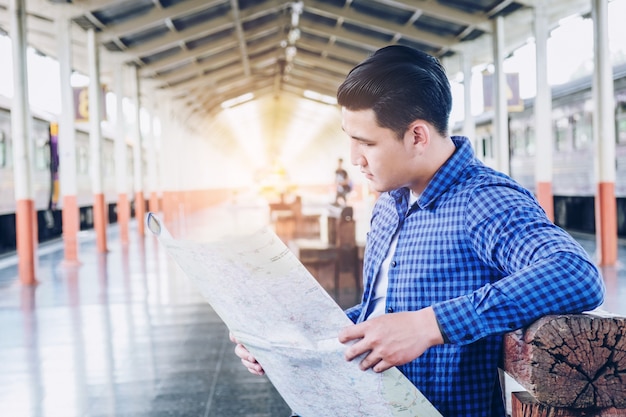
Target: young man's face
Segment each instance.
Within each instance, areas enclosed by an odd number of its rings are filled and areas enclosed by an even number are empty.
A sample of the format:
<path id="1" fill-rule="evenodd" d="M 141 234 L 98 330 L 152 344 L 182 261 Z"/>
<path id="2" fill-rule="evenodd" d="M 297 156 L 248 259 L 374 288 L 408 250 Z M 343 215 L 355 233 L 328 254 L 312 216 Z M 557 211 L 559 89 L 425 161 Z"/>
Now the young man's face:
<path id="1" fill-rule="evenodd" d="M 414 149 L 412 135 L 408 131 L 404 136 L 403 141 L 399 140 L 394 132 L 387 128 L 382 128 L 377 124 L 374 111 L 370 109 L 353 111 L 342 108 L 342 129 L 350 136 L 351 163 L 359 166 L 361 171 L 369 181 L 371 186 L 375 191 L 382 192 L 388 191 L 405 186 L 412 187 L 419 179 L 420 173 L 415 170 L 415 161 L 416 153 Z"/>

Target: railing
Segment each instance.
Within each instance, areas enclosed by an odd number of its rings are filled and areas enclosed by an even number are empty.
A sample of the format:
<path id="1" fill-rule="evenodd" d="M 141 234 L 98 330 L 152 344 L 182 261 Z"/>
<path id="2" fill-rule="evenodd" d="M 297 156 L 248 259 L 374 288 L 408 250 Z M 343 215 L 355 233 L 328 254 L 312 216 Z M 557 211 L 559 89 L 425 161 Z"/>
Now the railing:
<path id="1" fill-rule="evenodd" d="M 545 316 L 523 329 L 505 335 L 503 370 L 525 388 L 526 392 L 513 393 L 511 400 L 512 417 L 626 417 L 626 318 L 597 311 L 582 314 Z"/>

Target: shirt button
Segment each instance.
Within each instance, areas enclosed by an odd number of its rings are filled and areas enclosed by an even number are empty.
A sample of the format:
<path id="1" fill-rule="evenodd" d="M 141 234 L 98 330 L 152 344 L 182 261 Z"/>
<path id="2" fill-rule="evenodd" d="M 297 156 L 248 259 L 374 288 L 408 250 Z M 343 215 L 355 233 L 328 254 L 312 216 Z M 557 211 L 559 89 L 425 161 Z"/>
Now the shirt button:
<path id="1" fill-rule="evenodd" d="M 516 328 L 516 327 L 514 323 L 508 323 L 508 327 L 513 330 Z"/>
<path id="2" fill-rule="evenodd" d="M 392 261 L 391 264 L 392 267 L 395 267 L 397 265 L 396 261 Z"/>
<path id="3" fill-rule="evenodd" d="M 465 340 L 470 340 L 472 339 L 472 335 L 471 334 L 467 334 L 462 338 Z"/>
<path id="4" fill-rule="evenodd" d="M 387 313 L 393 313 L 393 309 L 392 307 L 388 307 L 387 309 Z"/>

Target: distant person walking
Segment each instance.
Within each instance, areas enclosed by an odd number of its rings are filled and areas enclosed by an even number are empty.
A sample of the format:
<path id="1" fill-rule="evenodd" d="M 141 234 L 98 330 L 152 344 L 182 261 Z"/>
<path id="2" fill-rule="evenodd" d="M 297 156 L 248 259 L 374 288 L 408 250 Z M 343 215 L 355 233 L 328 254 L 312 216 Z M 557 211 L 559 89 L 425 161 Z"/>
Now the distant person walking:
<path id="1" fill-rule="evenodd" d="M 335 205 L 339 205 L 342 199 L 342 205 L 347 205 L 347 194 L 352 190 L 351 182 L 347 172 L 342 166 L 343 162 L 343 158 L 338 158 L 338 166 L 335 172 L 336 195 L 335 200 Z"/>

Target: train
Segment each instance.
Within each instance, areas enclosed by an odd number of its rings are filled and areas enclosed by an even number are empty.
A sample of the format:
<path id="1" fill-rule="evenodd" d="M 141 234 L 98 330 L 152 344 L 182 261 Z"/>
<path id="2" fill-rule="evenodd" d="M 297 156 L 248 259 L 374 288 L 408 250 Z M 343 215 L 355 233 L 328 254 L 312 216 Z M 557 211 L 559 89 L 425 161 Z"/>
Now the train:
<path id="1" fill-rule="evenodd" d="M 554 200 L 554 220 L 557 225 L 569 231 L 585 233 L 595 233 L 595 197 L 597 186 L 595 171 L 596 144 L 593 135 L 593 108 L 592 75 L 552 87 L 553 180 L 552 185 Z M 534 98 L 525 99 L 523 110 L 509 113 L 508 121 L 510 166 L 509 170 L 511 177 L 532 192 L 536 192 L 535 169 L 536 141 L 542 139 L 535 136 Z M 626 63 L 613 67 L 614 95 L 616 174 L 615 190 L 617 207 L 617 233 L 620 238 L 626 238 Z M 477 156 L 488 164 L 494 159 L 494 145 L 493 112 L 485 112 L 475 117 L 475 140 Z M 453 134 L 461 134 L 464 125 L 460 122 L 453 126 Z"/>
<path id="2" fill-rule="evenodd" d="M 58 123 L 54 115 L 31 109 L 32 122 L 31 127 L 31 137 L 34 146 L 31 161 L 33 165 L 33 196 L 37 217 L 39 242 L 44 242 L 60 237 L 62 233 L 62 200 L 59 194 L 59 181 Z M 14 184 L 14 170 L 12 159 L 11 100 L 0 95 L 0 253 L 13 252 L 16 248 L 16 229 L 15 218 L 16 206 Z M 79 213 L 80 230 L 87 230 L 93 228 L 93 203 L 94 199 L 90 171 L 90 145 L 88 125 L 78 123 L 75 132 L 76 160 L 76 196 Z M 102 160 L 103 190 L 108 210 L 108 222 L 114 224 L 117 220 L 117 204 L 118 194 L 115 181 L 115 144 L 113 135 L 103 130 Z M 133 145 L 127 142 L 127 189 L 131 198 L 131 216 L 134 216 L 133 181 Z"/>

